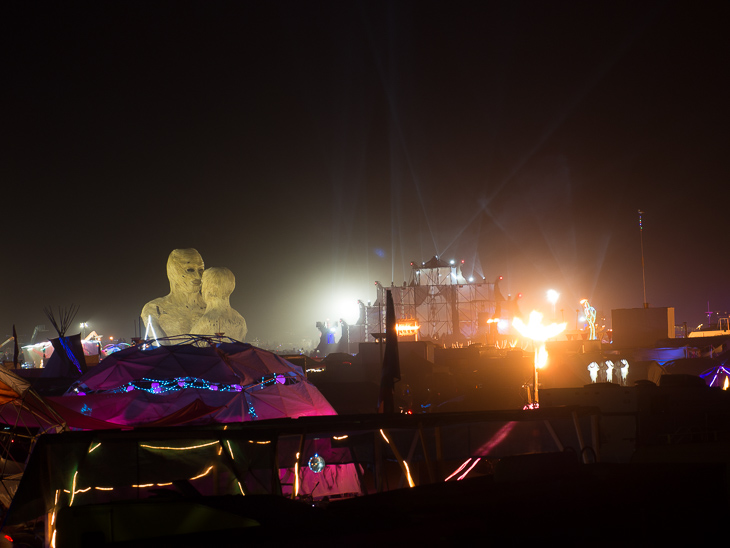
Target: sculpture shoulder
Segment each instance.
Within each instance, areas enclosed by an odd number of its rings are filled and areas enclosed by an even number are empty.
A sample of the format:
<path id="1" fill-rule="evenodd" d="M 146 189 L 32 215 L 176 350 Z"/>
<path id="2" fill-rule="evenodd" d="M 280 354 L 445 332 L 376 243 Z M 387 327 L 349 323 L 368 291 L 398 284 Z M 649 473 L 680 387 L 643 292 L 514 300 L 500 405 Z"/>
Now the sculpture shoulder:
<path id="1" fill-rule="evenodd" d="M 167 303 L 166 297 L 160 297 L 153 300 L 144 305 L 141 314 L 143 317 L 152 316 L 158 316 L 163 313 Z"/>

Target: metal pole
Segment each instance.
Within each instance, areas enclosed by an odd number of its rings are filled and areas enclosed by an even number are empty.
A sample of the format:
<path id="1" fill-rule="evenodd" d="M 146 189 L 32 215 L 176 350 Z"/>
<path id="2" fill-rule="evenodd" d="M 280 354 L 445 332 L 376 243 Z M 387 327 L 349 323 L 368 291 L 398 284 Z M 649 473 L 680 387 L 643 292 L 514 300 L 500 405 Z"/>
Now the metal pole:
<path id="1" fill-rule="evenodd" d="M 533 398 L 533 402 L 536 408 L 539 406 L 538 383 L 539 383 L 538 376 L 538 356 L 539 350 L 536 346 L 534 354 L 534 379 Z"/>
<path id="2" fill-rule="evenodd" d="M 639 218 L 640 237 L 641 249 L 642 276 L 643 288 L 643 305 L 645 309 L 648 308 L 648 304 L 646 296 L 645 271 L 644 255 L 643 244 L 643 230 L 642 219 L 643 211 L 638 210 Z"/>

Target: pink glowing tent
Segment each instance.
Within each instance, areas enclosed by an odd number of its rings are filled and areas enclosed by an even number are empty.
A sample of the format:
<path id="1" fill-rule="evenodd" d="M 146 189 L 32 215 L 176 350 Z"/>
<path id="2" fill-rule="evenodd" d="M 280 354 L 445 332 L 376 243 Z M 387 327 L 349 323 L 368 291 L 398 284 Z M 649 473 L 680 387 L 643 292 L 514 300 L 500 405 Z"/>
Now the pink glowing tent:
<path id="1" fill-rule="evenodd" d="M 140 345 L 115 352 L 80 378 L 64 396 L 46 398 L 71 427 L 86 429 L 82 420 L 75 422 L 72 416 L 83 416 L 103 422 L 111 427 L 150 426 L 239 422 L 264 419 L 336 414 L 334 409 L 314 385 L 309 382 L 301 368 L 272 353 L 244 343 L 229 340 L 221 343 L 169 344 L 160 346 Z"/>

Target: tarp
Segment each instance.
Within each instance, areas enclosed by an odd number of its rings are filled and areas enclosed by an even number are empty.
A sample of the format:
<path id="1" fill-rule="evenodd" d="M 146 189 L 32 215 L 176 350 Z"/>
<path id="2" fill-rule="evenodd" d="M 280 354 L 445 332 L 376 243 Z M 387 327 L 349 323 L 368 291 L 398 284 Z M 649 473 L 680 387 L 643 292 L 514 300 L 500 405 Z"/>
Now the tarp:
<path id="1" fill-rule="evenodd" d="M 61 336 L 50 340 L 54 349 L 54 351 L 46 363 L 43 370 L 44 376 L 57 377 L 77 378 L 86 373 L 87 369 L 82 342 L 80 334 L 68 336 Z"/>
<path id="2" fill-rule="evenodd" d="M 158 346 L 144 349 L 144 344 L 128 348 L 114 353 L 103 360 L 90 371 L 79 379 L 79 385 L 83 385 L 91 391 L 110 391 L 125 385 L 130 382 L 146 378 L 167 379 L 189 377 L 205 378 L 209 383 L 248 385 L 259 382 L 262 377 L 276 373 L 283 374 L 304 375 L 302 369 L 277 355 L 245 343 L 224 343 L 217 346 L 202 347 L 190 344 Z"/>
<path id="3" fill-rule="evenodd" d="M 337 414 L 334 409 L 314 385 L 307 380 L 301 368 L 270 352 L 242 343 L 224 343 L 217 346 L 167 345 L 144 349 L 140 346 L 118 351 L 108 357 L 82 377 L 65 396 L 46 398 L 72 428 L 91 429 L 138 426 L 226 423 L 278 418 Z M 98 427 L 91 424 L 93 420 L 102 421 Z"/>
<path id="4" fill-rule="evenodd" d="M 63 419 L 36 393 L 31 388 L 27 381 L 0 365 L 0 431 L 0 506 L 7 509 L 15 492 L 27 458 L 35 440 L 41 434 L 48 432 L 56 433 L 66 429 Z"/>
<path id="5" fill-rule="evenodd" d="M 63 420 L 47 402 L 30 387 L 30 383 L 4 367 L 0 364 L 0 423 L 10 426 L 11 428 L 22 427 L 44 431 L 59 431 L 65 428 Z"/>

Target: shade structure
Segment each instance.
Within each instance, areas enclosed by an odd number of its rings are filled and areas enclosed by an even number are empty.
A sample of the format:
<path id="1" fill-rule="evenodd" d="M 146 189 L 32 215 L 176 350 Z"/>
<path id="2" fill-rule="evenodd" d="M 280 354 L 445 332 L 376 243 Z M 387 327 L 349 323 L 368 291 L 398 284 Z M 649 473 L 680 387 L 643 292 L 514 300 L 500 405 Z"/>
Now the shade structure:
<path id="1" fill-rule="evenodd" d="M 11 371 L 0 365 L 0 438 L 0 506 L 7 509 L 16 490 L 25 467 L 25 463 L 38 437 L 45 433 L 56 433 L 66 429 L 65 422 L 46 401 L 31 388 L 29 383 Z"/>
<path id="2" fill-rule="evenodd" d="M 47 398 L 56 409 L 66 408 L 75 413 L 117 426 L 177 425 L 240 422 L 263 419 L 337 414 L 334 409 L 314 385 L 309 382 L 301 368 L 272 353 L 250 345 L 231 340 L 202 345 L 197 341 L 184 340 L 184 344 L 169 344 L 158 346 L 144 344 L 116 352 L 80 378 L 64 396 Z M 70 426 L 87 429 L 81 424 L 68 419 Z"/>
<path id="3" fill-rule="evenodd" d="M 64 421 L 46 401 L 32 389 L 29 382 L 4 367 L 0 365 L 0 423 L 8 426 L 11 430 L 17 428 L 26 428 L 36 432 L 54 432 L 63 430 L 65 426 Z"/>

